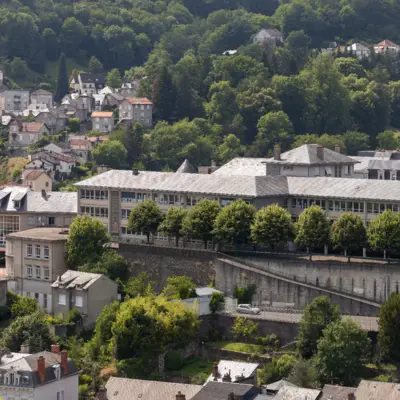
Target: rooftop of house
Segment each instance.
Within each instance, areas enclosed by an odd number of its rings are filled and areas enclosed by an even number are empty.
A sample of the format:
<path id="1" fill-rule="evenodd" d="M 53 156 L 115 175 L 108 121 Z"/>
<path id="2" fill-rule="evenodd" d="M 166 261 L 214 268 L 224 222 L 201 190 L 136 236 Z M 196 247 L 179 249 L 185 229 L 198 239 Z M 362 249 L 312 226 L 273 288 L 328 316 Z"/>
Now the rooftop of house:
<path id="1" fill-rule="evenodd" d="M 265 385 L 267 391 L 271 391 L 276 392 L 283 388 L 288 387 L 298 387 L 284 379 L 281 379 L 281 380 Z"/>
<path id="2" fill-rule="evenodd" d="M 68 230 L 62 228 L 42 227 L 34 228 L 12 233 L 6 236 L 9 238 L 16 238 L 28 240 L 55 241 L 66 241 L 68 237 Z"/>
<path id="3" fill-rule="evenodd" d="M 354 166 L 354 172 L 365 173 L 371 170 L 400 170 L 400 160 L 393 160 L 385 158 L 367 157 L 361 157 L 355 156 L 351 157 L 360 163 Z"/>
<path id="4" fill-rule="evenodd" d="M 310 389 L 295 387 L 285 387 L 280 389 L 276 395 L 275 394 L 274 400 L 315 400 L 319 397 L 321 392 L 320 390 Z"/>
<path id="5" fill-rule="evenodd" d="M 8 185 L 0 190 L 0 213 L 9 212 L 40 213 L 63 214 L 77 214 L 77 193 L 73 192 L 34 192 L 29 189 L 29 187 L 17 186 L 12 186 Z"/>
<path id="6" fill-rule="evenodd" d="M 351 49 L 353 51 L 369 51 L 369 48 L 366 46 L 360 43 L 353 43 L 352 45 L 348 46 L 348 49 Z"/>
<path id="7" fill-rule="evenodd" d="M 83 139 L 78 139 L 74 138 L 69 140 L 69 145 L 72 146 L 80 146 L 85 145 L 83 146 L 88 146 L 90 142 L 87 138 Z"/>
<path id="8" fill-rule="evenodd" d="M 47 150 L 52 152 L 55 153 L 59 153 L 59 154 L 63 153 L 63 148 L 53 143 L 49 143 L 49 144 L 43 147 L 43 150 Z"/>
<path id="9" fill-rule="evenodd" d="M 48 175 L 43 171 L 37 170 L 32 170 L 32 171 L 25 175 L 24 179 L 26 180 L 33 181 L 37 180 L 42 174 Z"/>
<path id="10" fill-rule="evenodd" d="M 45 124 L 42 122 L 25 122 L 21 123 L 21 129 L 22 129 L 20 133 L 38 133 Z"/>
<path id="11" fill-rule="evenodd" d="M 52 93 L 48 91 L 42 89 L 38 89 L 40 90 L 37 90 L 31 93 L 31 95 L 52 95 Z"/>
<path id="12" fill-rule="evenodd" d="M 78 374 L 79 372 L 70 358 L 67 359 L 67 366 L 68 370 L 66 374 L 61 366 L 62 362 L 62 358 L 61 354 L 57 354 L 47 351 L 43 351 L 38 353 L 27 355 L 9 363 L 4 366 L 0 364 L 0 371 L 5 372 L 13 369 L 21 375 L 23 379 L 23 387 L 36 387 L 56 380 L 56 368 L 60 366 L 61 375 L 61 379 L 64 377 Z M 44 380 L 41 381 L 38 369 L 38 359 L 43 356 L 44 362 Z"/>
<path id="13" fill-rule="evenodd" d="M 131 400 L 135 399 L 150 400 L 175 400 L 177 394 L 180 392 L 185 395 L 186 400 L 190 400 L 204 387 L 197 385 L 187 384 L 155 381 L 110 377 L 106 385 L 107 397 L 110 400 Z M 212 397 L 206 400 L 215 399 Z"/>
<path id="14" fill-rule="evenodd" d="M 333 385 L 331 385 L 325 384 L 322 390 L 322 398 L 321 396 L 319 400 L 347 400 L 349 399 L 349 395 L 354 394 L 356 390 L 356 388 L 352 387 L 348 387 Z"/>
<path id="15" fill-rule="evenodd" d="M 213 371 L 209 377 L 208 376 L 207 382 L 211 381 L 216 382 L 223 382 L 224 376 L 229 375 L 231 382 L 239 382 L 252 377 L 256 374 L 259 364 L 253 363 L 242 362 L 227 360 L 220 360 L 217 367 L 213 365 Z"/>
<path id="16" fill-rule="evenodd" d="M 260 390 L 256 387 L 252 385 L 236 383 L 222 382 L 217 382 L 209 381 L 203 386 L 199 392 L 192 397 L 192 400 L 227 400 L 229 395 L 232 393 L 237 396 L 247 396 L 244 398 L 252 398 L 259 394 Z"/>
<path id="17" fill-rule="evenodd" d="M 268 164 L 275 164 L 308 165 L 321 165 L 344 164 L 356 164 L 357 162 L 351 157 L 341 154 L 340 151 L 334 151 L 317 144 L 306 144 L 280 154 L 279 159 L 269 158 L 265 161 Z"/>
<path id="18" fill-rule="evenodd" d="M 277 29 L 273 28 L 263 28 L 256 34 L 260 34 L 265 33 L 271 36 L 280 37 L 282 37 L 283 36 L 281 32 Z"/>
<path id="19" fill-rule="evenodd" d="M 206 297 L 210 296 L 214 293 L 224 293 L 212 287 L 197 287 L 196 289 L 195 287 L 196 295 L 199 297 Z"/>
<path id="20" fill-rule="evenodd" d="M 92 119 L 94 117 L 105 117 L 103 118 L 107 117 L 108 118 L 113 117 L 113 112 L 109 112 L 103 111 L 104 112 L 98 111 L 94 111 L 94 113 L 93 111 L 91 115 Z"/>
<path id="21" fill-rule="evenodd" d="M 400 47 L 397 44 L 391 41 L 386 39 L 387 40 L 384 40 L 375 45 L 375 47 Z"/>
<path id="22" fill-rule="evenodd" d="M 246 198 L 258 198 L 282 196 L 341 199 L 394 201 L 398 202 L 400 198 L 400 186 L 397 181 L 389 180 L 376 180 L 326 177 L 253 176 L 228 176 L 221 176 L 213 174 L 179 174 L 168 172 L 158 172 L 138 171 L 138 175 L 134 175 L 132 171 L 111 170 L 74 184 L 79 188 L 104 188 L 124 190 L 129 191 L 138 190 L 160 192 L 223 196 L 230 196 Z"/>
<path id="23" fill-rule="evenodd" d="M 181 165 L 177 170 L 176 173 L 197 173 L 196 169 L 193 166 L 188 160 L 189 159 L 185 159 Z"/>
<path id="24" fill-rule="evenodd" d="M 135 98 L 131 98 L 127 99 L 131 104 L 148 105 L 152 105 L 152 102 L 147 98 L 143 98 L 133 97 Z"/>
<path id="25" fill-rule="evenodd" d="M 52 287 L 57 288 L 61 287 L 67 289 L 73 289 L 77 287 L 84 290 L 88 289 L 91 285 L 99 279 L 104 276 L 101 274 L 90 273 L 71 270 L 68 270 L 51 285 Z"/>
<path id="26" fill-rule="evenodd" d="M 356 399 L 381 400 L 400 400 L 400 387 L 398 383 L 392 383 L 373 381 L 362 380 L 358 386 L 354 393 Z"/>
<path id="27" fill-rule="evenodd" d="M 214 175 L 225 175 L 223 176 L 230 175 L 255 176 L 266 176 L 266 167 L 265 163 L 267 159 L 265 158 L 255 158 L 239 157 L 233 159 L 227 163 L 222 166 L 212 173 Z"/>
<path id="28" fill-rule="evenodd" d="M 83 84 L 84 83 L 95 83 L 104 84 L 105 82 L 105 74 L 103 73 L 80 73 L 80 78 Z"/>

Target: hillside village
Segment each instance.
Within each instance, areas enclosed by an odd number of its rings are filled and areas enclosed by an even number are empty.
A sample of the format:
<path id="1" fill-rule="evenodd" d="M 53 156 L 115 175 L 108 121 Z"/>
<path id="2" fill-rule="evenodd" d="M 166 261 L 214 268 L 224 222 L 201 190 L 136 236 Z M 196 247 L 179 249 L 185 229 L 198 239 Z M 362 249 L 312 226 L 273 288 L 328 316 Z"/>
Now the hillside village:
<path id="1" fill-rule="evenodd" d="M 38 69 L 33 53 L 23 60 L 0 31 L 10 53 L 0 57 L 0 143 L 0 400 L 363 400 L 400 400 L 400 185 L 400 83 L 400 46 L 381 35 L 399 39 L 389 27 L 374 38 L 355 34 L 345 39 L 328 31 L 318 42 L 312 34 L 323 22 L 309 30 L 288 28 L 303 19 L 289 17 L 296 2 L 278 5 L 267 15 L 231 5 L 208 4 L 207 11 L 172 2 L 159 14 L 153 11 L 162 4 L 111 4 L 103 0 L 96 16 L 83 3 L 57 5 L 48 20 L 72 12 L 76 17 L 66 17 L 58 37 L 53 29 L 41 27 L 37 48 L 43 45 L 47 59 L 58 63 L 57 79 L 53 82 L 44 74 L 42 83 L 23 81 Z M 41 6 L 36 23 L 18 1 L 15 23 L 36 24 L 43 16 Z M 74 56 L 86 66 L 81 70 L 66 71 Z M 125 25 L 135 9 L 135 31 Z M 348 30 L 347 7 L 339 12 Z M 274 12 L 281 24 L 271 22 Z"/>

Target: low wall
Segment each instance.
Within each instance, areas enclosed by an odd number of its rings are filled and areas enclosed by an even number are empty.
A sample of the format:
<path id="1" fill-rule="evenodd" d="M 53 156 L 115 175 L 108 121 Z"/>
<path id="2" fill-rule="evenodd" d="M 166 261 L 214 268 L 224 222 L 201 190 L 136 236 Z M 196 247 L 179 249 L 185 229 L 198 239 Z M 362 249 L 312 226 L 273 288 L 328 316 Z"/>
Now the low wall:
<path id="1" fill-rule="evenodd" d="M 207 286 L 214 277 L 214 260 L 215 254 L 208 251 L 197 249 L 183 249 L 167 247 L 161 247 L 132 244 L 119 244 L 119 253 L 130 262 L 131 266 L 130 271 L 131 276 L 136 276 L 142 272 L 147 272 L 152 280 L 155 281 L 157 290 L 161 290 L 164 286 L 166 281 L 169 276 L 175 275 L 179 276 L 186 275 L 192 278 L 195 284 L 202 286 Z"/>

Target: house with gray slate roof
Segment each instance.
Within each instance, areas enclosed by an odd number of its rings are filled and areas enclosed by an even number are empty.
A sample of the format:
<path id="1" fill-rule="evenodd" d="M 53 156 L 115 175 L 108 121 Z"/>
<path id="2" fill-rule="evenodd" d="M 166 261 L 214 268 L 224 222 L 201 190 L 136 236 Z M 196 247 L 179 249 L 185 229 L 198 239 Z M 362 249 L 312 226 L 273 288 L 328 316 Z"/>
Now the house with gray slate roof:
<path id="1" fill-rule="evenodd" d="M 0 371 L 0 398 L 9 399 L 71 400 L 78 400 L 78 379 L 80 374 L 66 350 L 60 351 L 59 345 L 52 345 L 52 352 L 45 351 L 34 354 L 23 354 L 22 357 L 12 357 L 10 362 L 4 363 L 3 360 L 7 360 L 6 354 L 1 358 Z"/>

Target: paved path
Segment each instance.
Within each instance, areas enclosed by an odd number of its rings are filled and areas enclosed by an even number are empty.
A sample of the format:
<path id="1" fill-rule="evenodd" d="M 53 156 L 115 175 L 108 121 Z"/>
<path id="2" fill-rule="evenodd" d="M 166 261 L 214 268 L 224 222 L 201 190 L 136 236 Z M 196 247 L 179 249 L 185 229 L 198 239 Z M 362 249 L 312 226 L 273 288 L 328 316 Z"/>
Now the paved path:
<path id="1" fill-rule="evenodd" d="M 270 311 L 263 311 L 258 315 L 243 314 L 234 312 L 229 314 L 236 316 L 243 316 L 254 319 L 261 319 L 273 321 L 277 321 L 289 323 L 294 323 L 298 324 L 301 320 L 302 314 L 298 313 L 289 313 Z M 356 316 L 349 316 L 350 318 L 359 323 L 363 330 L 377 332 L 378 330 L 378 317 Z"/>

